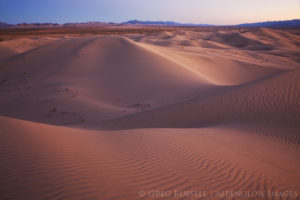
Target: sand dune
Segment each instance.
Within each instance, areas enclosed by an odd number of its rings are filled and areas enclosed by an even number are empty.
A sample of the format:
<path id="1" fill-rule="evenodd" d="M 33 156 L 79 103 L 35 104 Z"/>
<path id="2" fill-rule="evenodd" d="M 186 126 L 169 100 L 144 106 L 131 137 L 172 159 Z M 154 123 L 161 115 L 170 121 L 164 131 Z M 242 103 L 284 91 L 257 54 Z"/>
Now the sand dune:
<path id="1" fill-rule="evenodd" d="M 1 176 L 0 181 L 2 197 L 16 199 L 72 199 L 165 199 L 159 196 L 153 196 L 155 191 L 165 192 L 174 190 L 191 191 L 206 191 L 205 199 L 220 199 L 224 198 L 231 199 L 235 196 L 222 196 L 218 191 L 274 191 L 299 190 L 299 168 L 298 148 L 259 136 L 251 136 L 230 128 L 220 127 L 197 129 L 145 129 L 125 131 L 106 132 L 102 131 L 91 131 L 58 127 L 4 118 L 1 118 L 1 158 Z M 169 194 L 164 194 L 166 199 L 181 199 L 186 196 L 173 193 Z M 245 198 L 248 199 L 266 199 L 264 195 L 263 198 Z"/>
<path id="2" fill-rule="evenodd" d="M 47 122 L 52 121 L 56 124 L 75 123 L 81 123 L 72 113 L 80 113 L 81 118 L 93 120 L 97 120 L 130 112 L 134 112 L 159 106 L 173 102 L 185 100 L 187 96 L 212 89 L 218 87 L 176 63 L 162 57 L 124 38 L 115 36 L 104 36 L 64 40 L 52 43 L 35 50 L 21 54 L 16 58 L 12 58 L 2 62 L 2 70 L 6 72 L 0 75 L 2 80 L 6 80 L 5 85 L 7 90 L 2 90 L 6 98 L 2 98 L 2 104 L 15 103 L 21 94 L 24 98 L 20 105 L 15 104 L 15 110 L 3 108 L 2 113 L 8 116 L 27 119 L 26 113 L 30 111 L 31 120 Z M 65 112 L 65 115 L 59 116 L 58 112 Z M 33 95 L 39 92 L 39 98 Z M 28 108 L 23 108 L 25 103 Z M 48 116 L 54 114 L 54 118 Z"/>
<path id="3" fill-rule="evenodd" d="M 300 78 L 300 70 L 295 70 L 290 72 L 286 72 L 253 82 L 242 85 L 221 90 L 203 97 L 194 99 L 186 102 L 140 113 L 107 122 L 113 127 L 128 128 L 149 128 L 176 127 L 180 128 L 197 127 L 203 127 L 218 124 L 241 122 L 262 123 L 274 123 L 274 125 L 283 125 L 292 128 L 299 128 L 300 120 L 300 106 L 299 102 L 300 94 Z"/>
<path id="4" fill-rule="evenodd" d="M 16 55 L 20 53 L 26 52 L 39 47 L 47 44 L 60 39 L 61 38 L 47 37 L 38 37 L 36 38 L 21 38 L 12 40 L 4 41 L 0 43 L 0 50 L 1 54 L 0 55 L 0 59 L 2 59 L 10 57 Z"/>
<path id="5" fill-rule="evenodd" d="M 299 169 L 300 97 L 300 37 L 287 30 L 255 29 L 217 29 L 211 30 L 196 30 L 186 29 L 145 34 L 114 36 L 64 37 L 56 38 L 24 38 L 0 43 L 0 199 L 208 199 L 299 199 L 300 179 Z"/>
<path id="6" fill-rule="evenodd" d="M 153 35 L 140 37 L 139 38 L 133 37 L 132 39 L 143 43 L 142 45 L 150 48 L 192 69 L 208 79 L 218 85 L 235 85 L 255 80 L 282 71 L 299 68 L 299 63 L 296 56 L 299 52 L 299 44 L 295 41 L 299 41 L 299 36 L 291 34 L 285 37 L 273 30 L 260 29 L 255 32 L 250 31 L 242 33 L 236 30 L 234 31 L 198 32 L 184 31 L 161 33 L 157 33 Z M 247 40 L 253 40 L 255 44 L 263 41 L 267 46 L 272 44 L 273 50 L 262 51 L 259 45 L 251 50 L 244 48 L 238 48 L 236 44 L 231 44 L 231 40 L 234 42 L 239 42 L 243 46 L 252 44 Z M 168 36 L 166 40 L 165 34 Z M 275 39 L 274 33 L 277 37 Z M 238 38 L 245 38 L 244 40 Z"/>

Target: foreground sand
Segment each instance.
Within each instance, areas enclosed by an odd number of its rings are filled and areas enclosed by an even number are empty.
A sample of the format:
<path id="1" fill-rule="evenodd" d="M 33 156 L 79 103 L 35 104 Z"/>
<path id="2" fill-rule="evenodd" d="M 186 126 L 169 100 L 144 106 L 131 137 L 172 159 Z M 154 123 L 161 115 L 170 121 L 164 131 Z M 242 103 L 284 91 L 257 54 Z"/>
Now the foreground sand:
<path id="1" fill-rule="evenodd" d="M 299 167 L 300 99 L 299 36 L 288 31 L 264 29 L 234 30 L 199 32 L 181 30 L 143 35 L 107 36 L 19 39 L 0 43 L 0 50 L 7 53 L 0 56 L 0 153 L 0 194 L 2 199 L 299 199 L 300 183 Z"/>

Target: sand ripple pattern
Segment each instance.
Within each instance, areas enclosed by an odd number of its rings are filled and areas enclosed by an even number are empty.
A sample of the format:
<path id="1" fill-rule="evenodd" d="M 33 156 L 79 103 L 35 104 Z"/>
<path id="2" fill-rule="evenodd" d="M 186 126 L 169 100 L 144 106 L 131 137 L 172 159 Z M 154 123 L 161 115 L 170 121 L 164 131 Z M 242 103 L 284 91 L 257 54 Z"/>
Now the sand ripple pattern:
<path id="1" fill-rule="evenodd" d="M 3 199 L 240 199 L 229 196 L 221 196 L 221 192 L 228 191 L 284 191 L 292 188 L 297 189 L 297 184 L 281 184 L 275 177 L 269 176 L 258 170 L 231 158 L 230 151 L 225 151 L 211 147 L 218 144 L 203 136 L 211 137 L 210 130 L 193 129 L 189 131 L 177 129 L 164 129 L 121 131 L 110 132 L 82 131 L 66 128 L 61 128 L 19 121 L 13 130 L 4 129 L 1 135 L 0 155 L 1 168 L 0 181 L 1 195 Z M 180 195 L 179 191 L 205 191 L 206 193 L 196 197 Z M 4 127 L 5 123 L 10 123 L 9 119 L 5 119 L 0 125 Z M 265 196 L 261 199 L 281 199 Z M 9 147 L 13 144 L 19 144 L 13 149 Z M 171 196 L 166 196 L 169 190 Z"/>
<path id="2" fill-rule="evenodd" d="M 195 99 L 182 103 L 135 114 L 117 119 L 107 120 L 100 125 L 106 129 L 122 129 L 145 128 L 189 128 L 213 126 L 220 124 L 244 124 L 250 132 L 261 132 L 262 134 L 276 137 L 284 143 L 299 145 L 300 115 L 300 70 L 283 73 L 251 83 L 236 87 L 231 88 L 202 98 Z M 284 136 L 273 131 L 270 133 L 269 127 L 286 132 Z"/>

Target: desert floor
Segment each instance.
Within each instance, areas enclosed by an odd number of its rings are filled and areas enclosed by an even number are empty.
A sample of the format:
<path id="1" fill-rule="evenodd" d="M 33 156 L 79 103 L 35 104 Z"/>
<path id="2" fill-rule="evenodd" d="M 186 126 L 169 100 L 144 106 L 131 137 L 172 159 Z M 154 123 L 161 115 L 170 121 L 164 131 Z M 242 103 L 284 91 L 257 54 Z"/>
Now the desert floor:
<path id="1" fill-rule="evenodd" d="M 300 31 L 257 28 L 249 29 L 221 29 L 198 30 L 178 28 L 173 30 L 133 33 L 79 36 L 69 35 L 35 35 L 11 38 L 0 42 L 0 199 L 99 199 L 103 200 L 168 199 L 300 199 Z"/>

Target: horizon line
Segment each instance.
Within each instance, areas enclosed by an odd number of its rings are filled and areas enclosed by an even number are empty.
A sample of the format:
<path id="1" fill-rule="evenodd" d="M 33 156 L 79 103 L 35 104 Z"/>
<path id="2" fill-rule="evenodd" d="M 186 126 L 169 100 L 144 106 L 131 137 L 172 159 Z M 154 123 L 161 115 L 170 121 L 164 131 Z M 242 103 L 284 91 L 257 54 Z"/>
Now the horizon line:
<path id="1" fill-rule="evenodd" d="M 236 24 L 231 24 L 223 25 L 204 23 L 193 23 L 189 22 L 187 23 L 183 23 L 175 21 L 167 20 L 166 21 L 162 20 L 140 20 L 136 19 L 128 20 L 123 22 L 103 21 L 84 21 L 78 22 L 80 21 L 74 22 L 67 22 L 63 23 L 53 22 L 34 22 L 28 23 L 30 22 L 13 23 L 9 23 L 2 21 L 0 21 L 0 23 L 3 23 L 9 25 L 15 25 L 13 26 L 24 24 L 56 24 L 61 25 L 70 24 L 74 24 L 97 23 L 102 23 L 111 24 L 109 23 L 118 24 L 124 24 L 133 21 L 143 22 L 164 23 L 172 23 L 180 25 L 193 25 L 197 26 L 201 25 L 206 26 L 204 25 L 213 26 L 234 26 L 248 24 L 264 23 L 271 22 L 276 22 L 291 21 L 300 20 L 300 18 L 295 18 L 295 19 L 275 20 L 261 21 L 251 22 L 247 22 Z"/>

